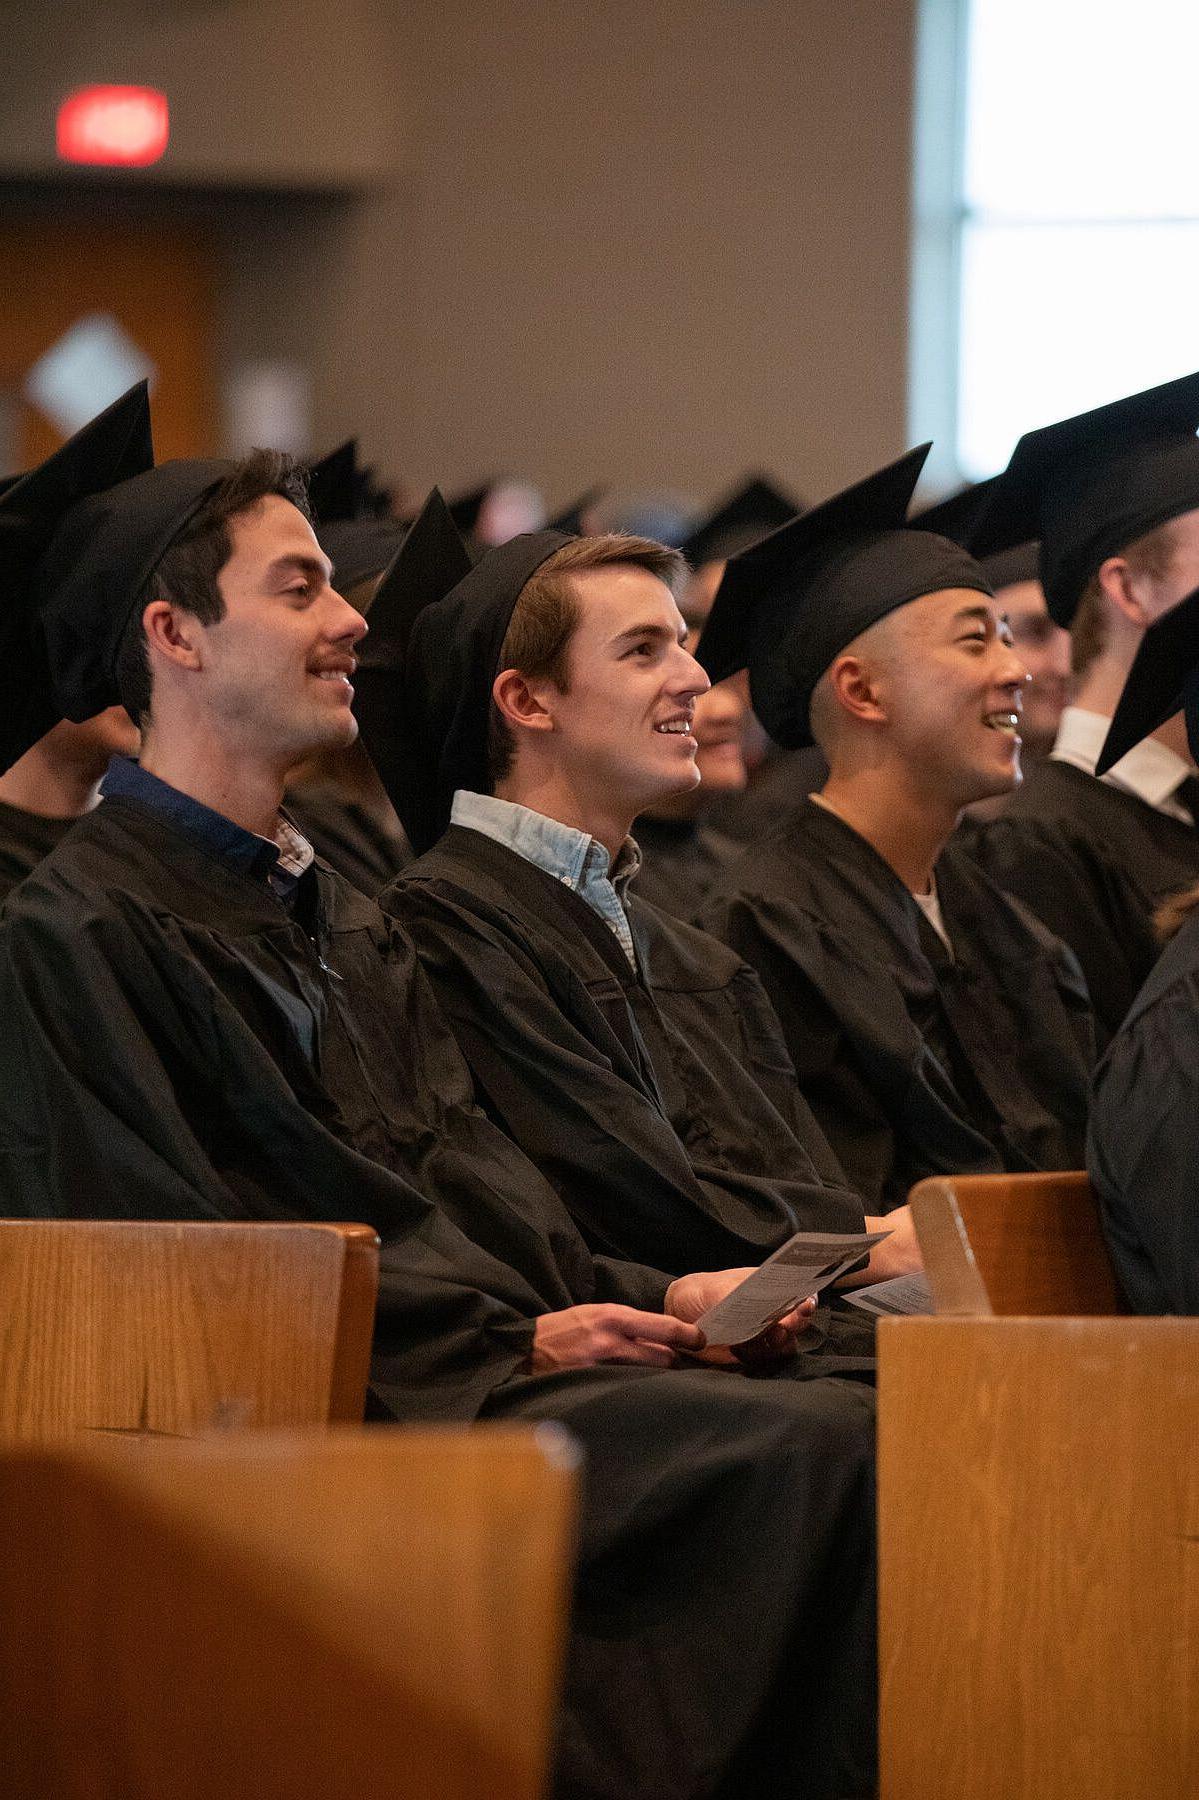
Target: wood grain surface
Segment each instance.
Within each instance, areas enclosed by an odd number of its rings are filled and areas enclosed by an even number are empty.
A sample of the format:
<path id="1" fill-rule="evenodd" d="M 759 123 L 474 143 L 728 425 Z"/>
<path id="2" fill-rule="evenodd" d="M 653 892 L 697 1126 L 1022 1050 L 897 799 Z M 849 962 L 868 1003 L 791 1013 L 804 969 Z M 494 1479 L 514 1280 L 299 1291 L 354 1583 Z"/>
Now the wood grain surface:
<path id="1" fill-rule="evenodd" d="M 71 1432 L 188 1435 L 208 1429 L 300 1425 L 362 1418 L 377 1274 L 378 1239 L 369 1227 L 352 1225 L 99 1222 L 0 1220 L 0 1439 L 44 1439 Z"/>
<path id="2" fill-rule="evenodd" d="M 342 1428 L 310 1436 L 259 1433 L 187 1443 L 142 1440 L 11 1446 L 0 1452 L 0 1527 L 7 1549 L 0 1563 L 0 1754 L 7 1800 L 400 1800 L 536 1800 L 544 1786 L 569 1591 L 575 1450 L 555 1427 L 420 1429 Z"/>
<path id="3" fill-rule="evenodd" d="M 1199 1787 L 1199 1321 L 1182 1319 L 920 1319 L 879 1321 L 880 1419 L 879 1427 L 882 1800 L 1188 1800 Z"/>
<path id="4" fill-rule="evenodd" d="M 1085 1171 L 1020 1175 L 989 1175 L 926 1179 L 913 1188 L 909 1200 L 938 1314 L 1015 1316 L 1108 1315 L 1125 1311 L 1101 1230 L 1097 1202 Z"/>

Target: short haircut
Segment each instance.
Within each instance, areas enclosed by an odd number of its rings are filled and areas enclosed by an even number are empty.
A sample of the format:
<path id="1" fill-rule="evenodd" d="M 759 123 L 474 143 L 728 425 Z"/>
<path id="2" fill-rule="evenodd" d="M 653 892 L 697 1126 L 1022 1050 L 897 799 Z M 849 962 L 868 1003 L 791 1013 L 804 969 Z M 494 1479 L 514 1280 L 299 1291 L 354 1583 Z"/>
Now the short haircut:
<path id="1" fill-rule="evenodd" d="M 1070 625 L 1072 673 L 1076 681 L 1087 672 L 1106 647 L 1106 602 L 1099 576 L 1096 572 L 1084 589 Z M 1175 551 L 1176 535 L 1173 528 L 1173 520 L 1169 520 L 1124 547 L 1119 553 L 1129 565 L 1134 575 L 1160 580 L 1167 574 Z"/>
<path id="2" fill-rule="evenodd" d="M 147 603 L 160 598 L 184 608 L 203 624 L 217 624 L 226 611 L 217 578 L 233 552 L 228 522 L 272 494 L 288 500 L 310 519 L 305 478 L 298 464 L 287 453 L 257 449 L 235 465 L 162 558 L 139 597 L 117 653 L 116 680 L 121 701 L 138 727 L 143 727 L 151 712 L 152 686 L 147 642 L 141 620 Z"/>
<path id="3" fill-rule="evenodd" d="M 498 672 L 514 668 L 530 680 L 550 680 L 562 692 L 568 692 L 568 651 L 580 617 L 579 599 L 571 577 L 582 572 L 627 564 L 642 568 L 663 582 L 677 598 L 688 571 L 682 554 L 652 539 L 618 533 L 605 534 L 571 539 L 539 566 L 520 591 L 501 647 Z M 488 733 L 488 778 L 492 789 L 510 773 L 517 745 L 505 720 L 492 700 Z"/>

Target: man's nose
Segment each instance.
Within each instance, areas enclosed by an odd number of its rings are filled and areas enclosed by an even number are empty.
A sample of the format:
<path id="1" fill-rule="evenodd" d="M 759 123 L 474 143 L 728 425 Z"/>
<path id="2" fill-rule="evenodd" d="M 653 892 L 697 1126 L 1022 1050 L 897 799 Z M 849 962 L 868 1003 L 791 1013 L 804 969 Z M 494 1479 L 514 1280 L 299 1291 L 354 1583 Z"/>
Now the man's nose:
<path id="1" fill-rule="evenodd" d="M 1003 645 L 1004 655 L 998 679 L 999 685 L 1019 689 L 1032 680 L 1031 673 L 1021 655 L 1014 645 Z"/>
<path id="2" fill-rule="evenodd" d="M 671 672 L 670 689 L 681 697 L 697 697 L 707 692 L 711 686 L 709 677 L 693 656 L 680 645 L 676 668 Z"/>
<path id="3" fill-rule="evenodd" d="M 366 618 L 340 595 L 336 595 L 337 607 L 337 614 L 330 627 L 330 636 L 337 641 L 356 645 L 367 633 L 369 628 Z"/>

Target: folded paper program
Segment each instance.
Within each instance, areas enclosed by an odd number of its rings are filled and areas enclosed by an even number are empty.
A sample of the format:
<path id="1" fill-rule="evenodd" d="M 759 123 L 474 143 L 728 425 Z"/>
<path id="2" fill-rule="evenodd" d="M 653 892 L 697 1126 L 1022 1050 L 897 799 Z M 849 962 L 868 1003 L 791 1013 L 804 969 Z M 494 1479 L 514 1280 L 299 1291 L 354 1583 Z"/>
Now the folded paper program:
<path id="1" fill-rule="evenodd" d="M 746 1343 L 793 1309 L 801 1300 L 816 1294 L 860 1263 L 873 1247 L 891 1234 L 887 1231 L 871 1234 L 796 1233 L 735 1289 L 697 1321 L 710 1347 Z"/>

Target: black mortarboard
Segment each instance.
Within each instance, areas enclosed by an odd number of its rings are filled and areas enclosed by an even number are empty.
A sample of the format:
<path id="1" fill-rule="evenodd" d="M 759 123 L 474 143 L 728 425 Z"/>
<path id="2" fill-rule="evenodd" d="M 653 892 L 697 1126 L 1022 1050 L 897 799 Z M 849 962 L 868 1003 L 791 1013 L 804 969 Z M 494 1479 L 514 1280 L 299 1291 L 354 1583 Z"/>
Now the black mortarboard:
<path id="1" fill-rule="evenodd" d="M 1193 374 L 1022 436 L 973 533 L 975 554 L 983 556 L 1040 538 L 1040 571 L 1050 614 L 1058 624 L 1068 627 L 1084 589 L 1103 561 L 1167 520 L 1199 506 L 1199 374 Z"/>
<path id="2" fill-rule="evenodd" d="M 1184 711 L 1188 740 L 1193 758 L 1199 763 L 1199 590 L 1161 616 L 1147 629 L 1138 649 L 1113 717 L 1095 772 L 1102 775 L 1139 743 L 1180 711 Z"/>
<path id="3" fill-rule="evenodd" d="M 334 583 L 344 592 L 381 573 L 388 566 L 404 537 L 406 527 L 390 515 L 391 493 L 373 483 L 371 469 L 358 466 L 357 440 L 352 438 L 308 468 L 309 501 L 319 541 L 334 565 Z"/>
<path id="4" fill-rule="evenodd" d="M 763 477 L 752 477 L 726 498 L 691 530 L 680 546 L 682 553 L 693 570 L 711 561 L 724 560 L 739 553 L 789 521 L 802 511 L 802 502 L 792 499 Z"/>
<path id="5" fill-rule="evenodd" d="M 466 536 L 475 531 L 484 504 L 496 483 L 497 478 L 491 478 L 480 485 L 458 496 L 448 503 L 449 514 L 461 534 Z"/>
<path id="6" fill-rule="evenodd" d="M 357 461 L 357 439 L 351 438 L 308 466 L 307 475 L 309 503 L 314 519 L 318 524 L 354 518 L 358 511 L 360 476 Z"/>
<path id="7" fill-rule="evenodd" d="M 977 555 L 974 538 L 999 485 L 1000 477 L 996 476 L 972 485 L 914 516 L 908 521 L 913 527 L 934 532 L 951 540 Z M 993 589 L 998 593 L 1002 588 L 1027 581 L 1039 580 L 1039 545 L 1035 539 L 978 558 L 979 564 Z"/>
<path id="8" fill-rule="evenodd" d="M 786 749 L 810 745 L 809 707 L 813 689 L 840 651 L 880 619 L 923 595 L 957 587 L 991 592 L 980 567 L 960 546 L 939 535 L 904 525 L 911 497 L 930 445 L 924 445 L 789 523 L 729 562 L 696 654 L 714 683 L 748 666 L 752 705 L 767 733 Z"/>
<path id="9" fill-rule="evenodd" d="M 120 646 L 137 604 L 160 560 L 236 465 L 227 460 L 172 460 L 78 502 L 64 518 L 36 572 L 34 584 L 56 704 L 61 716 L 81 722 L 119 700 L 115 669 Z"/>
<path id="10" fill-rule="evenodd" d="M 102 412 L 38 467 L 8 484 L 0 497 L 0 721 L 0 767 L 8 768 L 64 716 L 65 709 L 56 697 L 59 633 L 52 628 L 60 617 L 42 575 L 44 563 L 55 563 L 52 540 L 80 505 L 153 466 L 153 455 L 147 383 L 141 382 Z M 84 600 L 80 625 L 85 631 L 92 622 L 92 602 Z"/>
<path id="11" fill-rule="evenodd" d="M 492 686 L 499 671 L 500 652 L 519 594 L 536 569 L 571 537 L 553 530 L 521 535 L 485 553 L 474 566 L 440 494 L 434 490 L 379 587 L 371 609 L 371 631 L 359 660 L 355 707 L 364 740 L 413 847 L 420 854 L 438 840 L 449 823 L 453 794 L 459 788 L 485 792 L 488 784 L 487 749 Z"/>
<path id="12" fill-rule="evenodd" d="M 607 490 L 602 486 L 594 486 L 578 496 L 568 507 L 548 521 L 544 529 L 551 531 L 558 531 L 574 536 L 583 535 L 586 514 L 602 499 Z"/>

